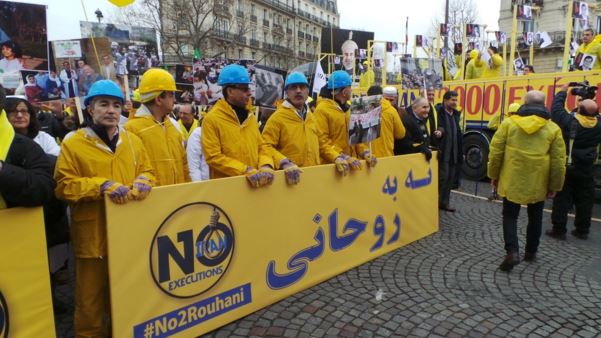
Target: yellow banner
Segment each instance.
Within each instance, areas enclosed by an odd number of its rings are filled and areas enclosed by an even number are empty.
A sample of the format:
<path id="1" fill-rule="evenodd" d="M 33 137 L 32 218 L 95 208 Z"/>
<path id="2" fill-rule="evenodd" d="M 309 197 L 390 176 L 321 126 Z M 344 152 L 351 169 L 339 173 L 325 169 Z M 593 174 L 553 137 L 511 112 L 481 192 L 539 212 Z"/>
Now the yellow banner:
<path id="1" fill-rule="evenodd" d="M 434 160 L 428 164 L 421 154 L 381 159 L 374 169 L 365 169 L 340 178 L 332 165 L 305 168 L 300 185 L 286 186 L 282 171 L 276 174 L 275 182 L 270 187 L 251 189 L 242 177 L 156 188 L 144 202 L 121 205 L 106 203 L 113 337 L 195 337 L 219 327 L 393 250 L 438 231 L 437 185 L 438 167 Z"/>
<path id="2" fill-rule="evenodd" d="M 0 210 L 0 337 L 55 337 L 55 329 L 50 289 L 49 268 L 48 264 L 43 214 L 41 208 L 12 208 Z"/>

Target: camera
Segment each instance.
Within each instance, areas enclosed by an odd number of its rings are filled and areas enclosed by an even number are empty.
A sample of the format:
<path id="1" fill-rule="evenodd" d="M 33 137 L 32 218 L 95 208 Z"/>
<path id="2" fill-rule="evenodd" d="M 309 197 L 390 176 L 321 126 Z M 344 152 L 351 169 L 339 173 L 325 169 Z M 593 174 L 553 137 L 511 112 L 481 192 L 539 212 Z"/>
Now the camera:
<path id="1" fill-rule="evenodd" d="M 571 89 L 570 93 L 575 96 L 580 96 L 583 100 L 586 99 L 590 99 L 594 100 L 596 95 L 597 87 L 596 87 L 589 85 L 589 82 L 585 80 L 586 81 L 580 82 L 570 82 L 568 85 L 571 87 L 575 87 Z"/>

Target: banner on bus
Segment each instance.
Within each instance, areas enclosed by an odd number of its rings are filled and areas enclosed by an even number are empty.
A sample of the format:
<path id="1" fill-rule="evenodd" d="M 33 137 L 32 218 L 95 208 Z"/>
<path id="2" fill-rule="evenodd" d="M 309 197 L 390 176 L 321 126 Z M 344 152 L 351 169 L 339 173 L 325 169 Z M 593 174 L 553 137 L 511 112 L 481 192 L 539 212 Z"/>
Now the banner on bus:
<path id="1" fill-rule="evenodd" d="M 107 203 L 107 220 L 113 337 L 195 337 L 224 325 L 375 258 L 438 231 L 437 184 L 437 161 L 426 162 L 421 154 L 380 159 L 377 167 L 354 172 L 345 177 L 338 176 L 332 165 L 305 168 L 300 185 L 287 186 L 282 172 L 277 172 L 273 185 L 259 189 L 250 189 L 244 177 L 238 177 L 156 188 L 145 201 L 123 205 Z"/>
<path id="2" fill-rule="evenodd" d="M 43 215 L 42 208 L 11 208 L 0 210 L 0 272 L 0 337 L 55 337 L 55 329 L 50 287 L 50 282 Z"/>

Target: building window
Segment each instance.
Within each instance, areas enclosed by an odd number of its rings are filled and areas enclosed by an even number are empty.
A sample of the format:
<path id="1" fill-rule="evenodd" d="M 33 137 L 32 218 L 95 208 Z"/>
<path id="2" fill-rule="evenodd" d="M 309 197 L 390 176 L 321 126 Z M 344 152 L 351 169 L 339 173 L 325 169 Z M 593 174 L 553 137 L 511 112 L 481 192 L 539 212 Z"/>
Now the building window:
<path id="1" fill-rule="evenodd" d="M 238 11 L 242 11 L 242 0 L 238 0 L 237 5 L 237 9 Z"/>
<path id="2" fill-rule="evenodd" d="M 242 49 L 238 49 L 238 58 L 241 59 L 242 59 Z"/>
<path id="3" fill-rule="evenodd" d="M 525 32 L 534 32 L 534 22 L 533 20 L 529 20 L 527 21 L 522 21 L 522 31 Z"/>
<path id="4" fill-rule="evenodd" d="M 264 9 L 263 12 L 263 20 L 267 20 L 267 9 Z"/>
<path id="5" fill-rule="evenodd" d="M 251 15 L 255 15 L 255 5 L 253 4 L 251 4 Z"/>

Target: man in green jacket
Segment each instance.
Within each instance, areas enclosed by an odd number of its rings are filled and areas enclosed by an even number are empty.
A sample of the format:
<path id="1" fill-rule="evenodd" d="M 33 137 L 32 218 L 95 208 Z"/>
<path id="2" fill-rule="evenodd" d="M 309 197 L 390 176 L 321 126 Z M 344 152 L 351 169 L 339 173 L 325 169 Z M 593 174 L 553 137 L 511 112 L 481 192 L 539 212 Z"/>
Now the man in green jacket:
<path id="1" fill-rule="evenodd" d="M 562 189 L 565 173 L 566 153 L 561 130 L 550 118 L 550 114 L 545 107 L 545 95 L 539 91 L 529 91 L 525 97 L 525 103 L 516 114 L 504 120 L 491 141 L 488 165 L 488 175 L 493 186 L 503 198 L 503 233 L 507 255 L 498 269 L 508 272 L 520 262 L 517 232 L 517 220 L 522 203 L 527 205 L 528 217 L 527 234 L 524 261 L 535 261 L 542 227 L 542 216 L 545 197 L 552 197 Z"/>

